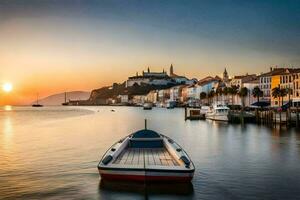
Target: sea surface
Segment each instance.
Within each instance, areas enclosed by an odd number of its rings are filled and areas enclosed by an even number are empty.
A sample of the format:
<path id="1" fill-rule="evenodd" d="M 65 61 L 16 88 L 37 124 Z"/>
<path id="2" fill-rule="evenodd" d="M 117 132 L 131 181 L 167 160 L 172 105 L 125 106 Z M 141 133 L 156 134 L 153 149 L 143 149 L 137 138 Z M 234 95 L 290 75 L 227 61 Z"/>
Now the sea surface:
<path id="1" fill-rule="evenodd" d="M 120 199 L 124 200 L 147 199 L 248 199 L 300 199 L 300 131 L 295 129 L 271 129 L 267 127 L 251 124 L 243 126 L 211 121 L 184 121 L 184 109 L 178 109 L 167 110 L 159 107 L 146 112 L 142 108 L 132 107 L 47 107 L 41 108 L 0 106 L 0 199 Z M 97 169 L 97 165 L 101 157 L 110 146 L 121 138 L 135 131 L 144 128 L 144 118 L 148 118 L 148 128 L 159 132 L 172 138 L 185 149 L 192 159 L 196 168 L 194 179 L 190 184 L 145 184 L 109 182 L 101 181 Z"/>

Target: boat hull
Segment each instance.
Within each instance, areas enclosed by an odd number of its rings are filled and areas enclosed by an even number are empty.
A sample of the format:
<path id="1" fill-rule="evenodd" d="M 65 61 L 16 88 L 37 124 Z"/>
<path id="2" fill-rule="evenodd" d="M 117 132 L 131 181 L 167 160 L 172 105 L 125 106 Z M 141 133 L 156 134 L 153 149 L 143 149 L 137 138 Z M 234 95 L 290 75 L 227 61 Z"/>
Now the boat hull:
<path id="1" fill-rule="evenodd" d="M 194 172 L 193 171 L 189 172 L 175 172 L 169 171 L 171 172 L 162 171 L 156 170 L 158 171 L 142 171 L 136 170 L 138 171 L 130 170 L 131 171 L 123 170 L 107 170 L 99 169 L 99 173 L 102 179 L 105 180 L 111 180 L 128 181 L 149 182 L 189 182 L 192 180 Z"/>
<path id="2" fill-rule="evenodd" d="M 212 115 L 206 114 L 206 119 L 208 119 L 216 121 L 228 121 L 229 120 L 227 115 Z"/>

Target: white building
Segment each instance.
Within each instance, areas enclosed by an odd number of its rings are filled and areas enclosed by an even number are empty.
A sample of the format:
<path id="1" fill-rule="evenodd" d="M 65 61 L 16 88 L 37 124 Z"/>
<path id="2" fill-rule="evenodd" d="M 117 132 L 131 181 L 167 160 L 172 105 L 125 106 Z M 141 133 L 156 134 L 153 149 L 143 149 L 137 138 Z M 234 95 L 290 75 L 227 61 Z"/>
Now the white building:
<path id="1" fill-rule="evenodd" d="M 200 95 L 203 91 L 204 92 L 207 94 L 212 90 L 216 88 L 217 88 L 217 87 L 221 80 L 219 77 L 216 77 L 214 78 L 210 76 L 207 77 L 202 79 L 198 81 L 199 82 L 195 85 L 196 89 L 196 95 L 195 95 L 197 99 L 200 99 Z"/>
<path id="2" fill-rule="evenodd" d="M 118 97 L 120 101 L 120 103 L 128 103 L 129 101 L 128 95 L 126 94 L 120 94 L 122 95 L 118 95 Z"/>
<path id="3" fill-rule="evenodd" d="M 132 103 L 138 105 L 143 105 L 145 103 L 146 97 L 145 95 L 134 95 L 132 98 Z"/>
<path id="4" fill-rule="evenodd" d="M 256 74 L 252 74 L 250 75 L 246 74 L 246 75 L 235 76 L 231 79 L 230 83 L 231 87 L 233 85 L 241 87 L 239 88 L 245 87 L 244 84 L 246 82 L 253 81 L 251 80 L 256 80 L 257 78 Z"/>
<path id="5" fill-rule="evenodd" d="M 174 101 L 179 102 L 181 101 L 182 93 L 182 88 L 186 86 L 187 85 L 177 85 L 179 86 L 175 86 L 171 88 L 170 89 L 170 101 Z"/>

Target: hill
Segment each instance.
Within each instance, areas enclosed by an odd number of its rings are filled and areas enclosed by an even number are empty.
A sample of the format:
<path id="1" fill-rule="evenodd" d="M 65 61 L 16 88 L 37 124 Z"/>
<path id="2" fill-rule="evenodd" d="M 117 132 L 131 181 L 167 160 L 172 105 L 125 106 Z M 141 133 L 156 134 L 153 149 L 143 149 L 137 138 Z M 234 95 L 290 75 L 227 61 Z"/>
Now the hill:
<path id="1" fill-rule="evenodd" d="M 43 98 L 39 100 L 39 103 L 43 105 L 61 105 L 65 100 L 65 93 L 57 93 L 59 94 L 54 94 L 47 97 Z M 71 92 L 67 92 L 67 102 L 70 98 L 70 100 L 85 100 L 89 99 L 90 95 L 90 92 L 82 91 L 73 91 Z"/>

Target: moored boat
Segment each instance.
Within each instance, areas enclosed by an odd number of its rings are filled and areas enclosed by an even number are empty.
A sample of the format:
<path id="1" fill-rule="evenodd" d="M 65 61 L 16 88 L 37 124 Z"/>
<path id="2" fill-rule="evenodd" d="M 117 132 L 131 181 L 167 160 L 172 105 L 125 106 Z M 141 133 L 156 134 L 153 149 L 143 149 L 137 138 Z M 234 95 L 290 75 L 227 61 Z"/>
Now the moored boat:
<path id="1" fill-rule="evenodd" d="M 167 109 L 171 109 L 175 108 L 176 104 L 176 102 L 174 101 L 169 101 L 166 103 L 166 107 Z"/>
<path id="2" fill-rule="evenodd" d="M 146 126 L 145 128 L 127 136 L 116 143 L 104 154 L 98 165 L 98 169 L 101 177 L 104 180 L 116 180 L 139 181 L 147 182 L 148 181 L 165 181 L 188 182 L 192 180 L 195 168 L 191 160 L 187 154 L 178 144 L 168 137 L 151 130 L 146 129 Z"/>
<path id="3" fill-rule="evenodd" d="M 32 107 L 43 107 L 43 105 L 41 104 L 39 104 L 39 98 L 37 93 L 37 99 L 35 104 L 32 104 Z"/>
<path id="4" fill-rule="evenodd" d="M 143 108 L 145 110 L 151 110 L 153 106 L 152 103 L 144 103 Z"/>
<path id="5" fill-rule="evenodd" d="M 230 120 L 228 118 L 229 111 L 230 109 L 226 106 L 222 104 L 217 103 L 213 105 L 212 109 L 208 111 L 205 115 L 206 119 L 208 119 L 218 121 L 226 121 Z"/>

